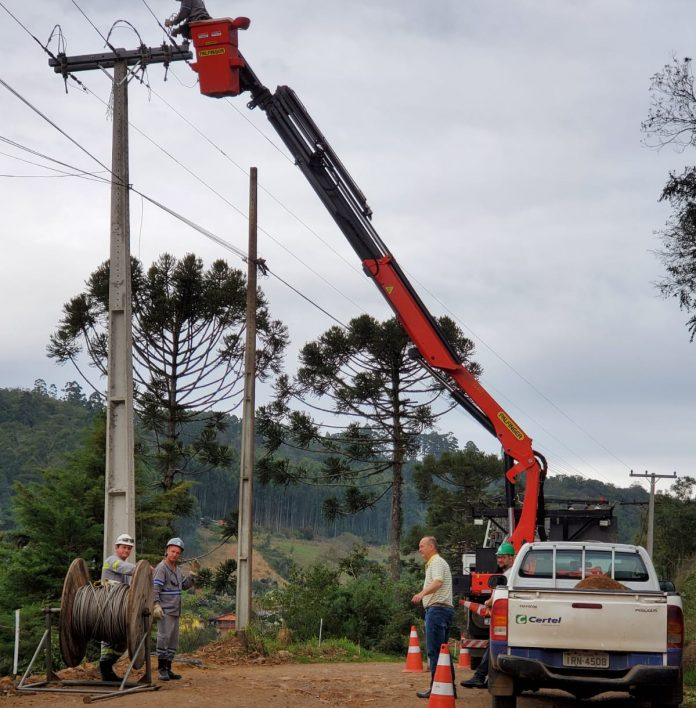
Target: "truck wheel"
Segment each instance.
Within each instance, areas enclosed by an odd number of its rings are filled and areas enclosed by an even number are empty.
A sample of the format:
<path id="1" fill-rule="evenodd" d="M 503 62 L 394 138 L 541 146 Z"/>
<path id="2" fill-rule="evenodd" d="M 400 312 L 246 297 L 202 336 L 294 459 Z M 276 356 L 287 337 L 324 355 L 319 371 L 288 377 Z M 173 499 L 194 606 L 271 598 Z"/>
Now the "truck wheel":
<path id="1" fill-rule="evenodd" d="M 516 708 L 516 696 L 491 696 L 491 708 Z"/>

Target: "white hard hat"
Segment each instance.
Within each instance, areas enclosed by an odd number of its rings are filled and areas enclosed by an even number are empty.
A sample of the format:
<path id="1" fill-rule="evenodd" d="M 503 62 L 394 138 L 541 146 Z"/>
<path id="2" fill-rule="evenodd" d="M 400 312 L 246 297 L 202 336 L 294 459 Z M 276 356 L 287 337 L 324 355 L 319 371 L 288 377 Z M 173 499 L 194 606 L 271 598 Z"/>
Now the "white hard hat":
<path id="1" fill-rule="evenodd" d="M 133 538 L 130 534 L 125 533 L 118 536 L 115 542 L 115 545 L 119 545 L 134 546 L 135 542 Z"/>
<path id="2" fill-rule="evenodd" d="M 169 540 L 166 545 L 168 547 L 173 545 L 178 547 L 183 551 L 185 550 L 184 543 L 181 538 L 175 537 Z"/>

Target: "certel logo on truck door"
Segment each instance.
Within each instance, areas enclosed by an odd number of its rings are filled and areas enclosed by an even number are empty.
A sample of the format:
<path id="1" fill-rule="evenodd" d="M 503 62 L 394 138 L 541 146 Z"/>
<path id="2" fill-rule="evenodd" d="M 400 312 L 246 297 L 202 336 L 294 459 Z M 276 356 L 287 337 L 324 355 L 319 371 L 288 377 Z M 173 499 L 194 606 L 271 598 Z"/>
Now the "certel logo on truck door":
<path id="1" fill-rule="evenodd" d="M 562 617 L 541 617 L 532 615 L 532 616 L 521 614 L 515 615 L 515 624 L 526 624 L 530 623 L 535 624 L 560 624 Z"/>

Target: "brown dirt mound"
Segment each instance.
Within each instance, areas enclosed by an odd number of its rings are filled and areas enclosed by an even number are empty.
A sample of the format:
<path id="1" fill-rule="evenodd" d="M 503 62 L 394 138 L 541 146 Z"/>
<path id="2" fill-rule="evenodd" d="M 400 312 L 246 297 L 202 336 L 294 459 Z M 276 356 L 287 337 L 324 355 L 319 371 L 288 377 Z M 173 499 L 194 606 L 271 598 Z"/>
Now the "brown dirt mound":
<path id="1" fill-rule="evenodd" d="M 290 656 L 288 652 L 282 652 L 277 656 L 270 657 L 256 651 L 245 650 L 236 636 L 230 635 L 198 649 L 193 655 L 207 663 L 224 666 L 270 664 L 280 664 L 285 662 Z"/>
<path id="2" fill-rule="evenodd" d="M 606 576 L 600 575 L 587 577 L 577 583 L 575 587 L 579 589 L 629 589 L 622 584 Z"/>

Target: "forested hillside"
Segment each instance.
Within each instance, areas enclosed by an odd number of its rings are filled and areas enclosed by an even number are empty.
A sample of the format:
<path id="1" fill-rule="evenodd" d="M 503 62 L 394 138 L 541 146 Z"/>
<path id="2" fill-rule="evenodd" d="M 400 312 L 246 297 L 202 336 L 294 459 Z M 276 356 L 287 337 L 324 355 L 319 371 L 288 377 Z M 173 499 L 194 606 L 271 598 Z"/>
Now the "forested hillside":
<path id="1" fill-rule="evenodd" d="M 38 380 L 33 390 L 0 389 L 0 528 L 12 529 L 10 501 L 14 481 L 27 482 L 38 479 L 41 470 L 56 464 L 63 454 L 79 448 L 101 405 L 95 394 L 88 399 L 78 384 L 70 383 L 61 391 Z M 273 532 L 284 532 L 307 538 L 318 536 L 332 537 L 344 532 L 350 532 L 370 543 L 382 544 L 387 540 L 389 508 L 388 499 L 381 500 L 374 508 L 328 522 L 322 517 L 322 503 L 331 493 L 330 489 L 306 485 L 272 486 L 255 486 L 255 525 Z M 241 422 L 236 416 L 228 416 L 226 429 L 219 434 L 220 441 L 230 447 L 232 463 L 226 468 L 193 465 L 187 469 L 185 478 L 192 482 L 191 492 L 196 501 L 195 515 L 212 519 L 226 518 L 238 509 L 238 477 Z M 640 487 L 619 488 L 605 482 L 575 476 L 549 477 L 545 488 L 548 496 L 570 498 L 603 498 L 616 503 L 615 514 L 619 521 L 620 540 L 632 541 L 640 527 L 641 507 L 633 502 L 647 502 L 647 493 Z M 405 530 L 424 522 L 426 505 L 419 497 L 412 482 L 413 461 L 407 465 L 404 511 Z M 311 453 L 286 451 L 288 455 L 305 455 L 307 465 L 316 462 Z M 426 449 L 437 452 L 436 442 L 428 438 Z M 139 437 L 147 448 L 147 439 L 141 430 Z"/>
<path id="2" fill-rule="evenodd" d="M 102 409 L 97 397 L 87 398 L 78 384 L 72 381 L 60 392 L 53 386 L 48 387 L 43 380 L 37 380 L 33 390 L 11 389 L 0 389 L 0 528 L 5 529 L 12 527 L 11 511 L 9 502 L 15 481 L 26 482 L 38 479 L 40 471 L 57 463 L 62 454 L 76 449 L 83 443 L 85 432 L 90 426 L 96 413 Z"/>

